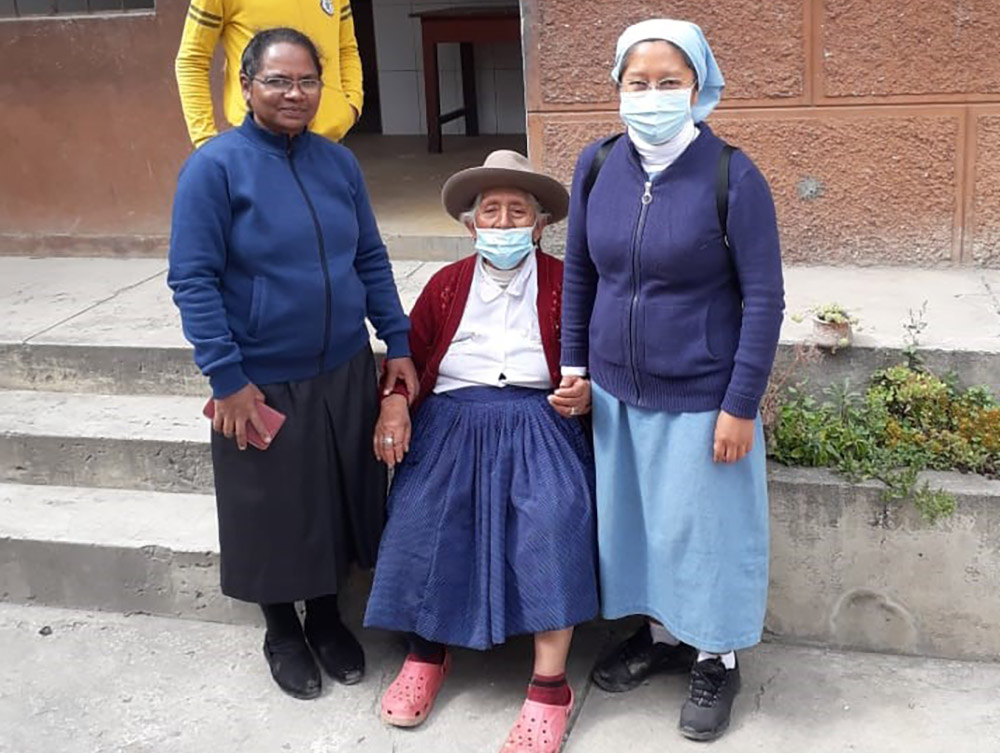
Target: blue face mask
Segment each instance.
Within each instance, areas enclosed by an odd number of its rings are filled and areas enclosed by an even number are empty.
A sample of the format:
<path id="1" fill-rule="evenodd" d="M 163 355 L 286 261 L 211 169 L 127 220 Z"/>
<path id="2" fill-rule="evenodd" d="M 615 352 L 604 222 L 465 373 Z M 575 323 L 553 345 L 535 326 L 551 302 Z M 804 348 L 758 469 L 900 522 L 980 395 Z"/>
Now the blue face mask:
<path id="1" fill-rule="evenodd" d="M 654 145 L 665 143 L 675 137 L 692 118 L 691 102 L 692 88 L 669 90 L 652 90 L 634 93 L 624 92 L 620 94 L 620 115 L 625 124 L 647 142 Z"/>
<path id="2" fill-rule="evenodd" d="M 517 266 L 534 250 L 533 227 L 504 229 L 484 228 L 476 227 L 476 241 L 475 246 L 478 253 L 498 269 L 509 270 Z"/>

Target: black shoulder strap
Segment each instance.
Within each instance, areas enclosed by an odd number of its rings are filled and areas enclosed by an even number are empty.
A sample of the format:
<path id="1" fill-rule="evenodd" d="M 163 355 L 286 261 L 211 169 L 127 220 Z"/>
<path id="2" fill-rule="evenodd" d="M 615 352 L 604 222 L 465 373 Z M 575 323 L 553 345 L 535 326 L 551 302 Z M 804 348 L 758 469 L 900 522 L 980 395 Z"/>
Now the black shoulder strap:
<path id="1" fill-rule="evenodd" d="M 725 244 L 729 248 L 728 231 L 728 206 L 729 170 L 732 155 L 737 148 L 725 142 L 719 159 L 716 189 L 716 200 L 719 223 Z"/>
<path id="2" fill-rule="evenodd" d="M 584 203 L 586 203 L 595 184 L 599 173 L 613 146 L 624 133 L 618 133 L 607 138 L 601 143 L 596 152 L 591 164 L 583 185 L 583 189 Z"/>

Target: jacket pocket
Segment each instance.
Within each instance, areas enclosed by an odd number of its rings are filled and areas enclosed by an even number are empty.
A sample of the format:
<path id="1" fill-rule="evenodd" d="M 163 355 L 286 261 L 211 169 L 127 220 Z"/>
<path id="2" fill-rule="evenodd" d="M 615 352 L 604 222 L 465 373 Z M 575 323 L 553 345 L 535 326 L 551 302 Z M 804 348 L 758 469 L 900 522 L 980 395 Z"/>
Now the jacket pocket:
<path id="1" fill-rule="evenodd" d="M 642 350 L 645 370 L 655 375 L 674 378 L 694 376 L 713 370 L 718 367 L 718 358 L 709 348 L 707 333 L 709 306 L 701 305 L 663 305 L 652 304 L 642 307 Z"/>
<path id="2" fill-rule="evenodd" d="M 590 323 L 590 348 L 593 354 L 601 360 L 621 366 L 629 364 L 628 347 L 630 340 L 628 329 L 628 320 L 629 300 L 609 297 L 603 299 L 599 299 L 595 304 Z"/>
<path id="3" fill-rule="evenodd" d="M 266 287 L 266 281 L 264 277 L 258 276 L 254 276 L 253 281 L 249 314 L 247 325 L 247 334 L 251 337 L 255 338 L 259 336 L 261 325 L 261 320 L 265 309 Z"/>

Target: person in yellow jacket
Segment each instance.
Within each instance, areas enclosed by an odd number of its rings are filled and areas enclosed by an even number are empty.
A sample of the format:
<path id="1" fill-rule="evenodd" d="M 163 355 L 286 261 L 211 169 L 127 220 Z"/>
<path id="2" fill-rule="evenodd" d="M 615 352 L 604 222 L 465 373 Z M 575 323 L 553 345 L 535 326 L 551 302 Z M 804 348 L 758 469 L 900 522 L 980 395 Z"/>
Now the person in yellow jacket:
<path id="1" fill-rule="evenodd" d="M 320 107 L 310 127 L 312 131 L 339 142 L 360 117 L 363 103 L 361 63 L 356 41 L 350 0 L 191 0 L 174 69 L 190 140 L 197 148 L 217 133 L 210 87 L 210 67 L 216 45 L 221 40 L 225 55 L 224 108 L 225 118 L 233 125 L 239 125 L 247 114 L 239 80 L 240 62 L 243 51 L 254 34 L 263 29 L 286 26 L 302 31 L 314 40 L 324 58 L 323 90 Z"/>

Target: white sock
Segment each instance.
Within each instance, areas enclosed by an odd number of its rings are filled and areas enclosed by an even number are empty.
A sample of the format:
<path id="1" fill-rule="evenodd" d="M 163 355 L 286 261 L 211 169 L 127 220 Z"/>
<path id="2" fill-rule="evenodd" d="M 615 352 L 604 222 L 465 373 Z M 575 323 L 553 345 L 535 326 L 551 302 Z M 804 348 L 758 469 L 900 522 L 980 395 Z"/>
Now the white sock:
<path id="1" fill-rule="evenodd" d="M 653 643 L 662 643 L 673 646 L 679 645 L 680 641 L 661 624 L 652 621 L 648 622 Z"/>
<path id="2" fill-rule="evenodd" d="M 702 651 L 699 650 L 698 656 L 696 661 L 699 662 L 709 659 L 716 658 L 720 658 L 724 666 L 728 670 L 732 670 L 736 668 L 736 655 L 733 651 L 723 654 L 719 654 Z"/>

